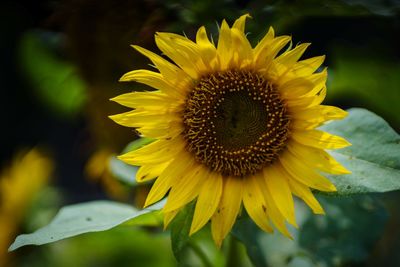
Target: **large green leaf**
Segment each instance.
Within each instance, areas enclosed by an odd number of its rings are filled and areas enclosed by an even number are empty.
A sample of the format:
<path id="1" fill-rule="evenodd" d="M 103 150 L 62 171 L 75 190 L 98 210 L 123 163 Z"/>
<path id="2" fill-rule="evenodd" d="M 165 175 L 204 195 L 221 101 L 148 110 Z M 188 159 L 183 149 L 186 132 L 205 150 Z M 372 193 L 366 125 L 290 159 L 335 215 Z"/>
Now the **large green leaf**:
<path id="1" fill-rule="evenodd" d="M 374 195 L 356 195 L 349 197 L 344 197 L 340 198 L 334 197 L 320 196 L 319 200 L 322 204 L 326 212 L 326 216 L 309 216 L 302 226 L 299 232 L 298 244 L 309 252 L 308 255 L 312 257 L 314 262 L 318 262 L 322 266 L 354 266 L 354 263 L 361 263 L 367 260 L 371 252 L 382 235 L 388 218 L 388 214 L 378 197 Z"/>
<path id="2" fill-rule="evenodd" d="M 195 206 L 193 202 L 184 208 L 176 217 L 171 224 L 171 240 L 172 250 L 176 259 L 181 262 L 184 250 L 184 249 L 189 241 L 189 234 L 193 216 Z"/>
<path id="3" fill-rule="evenodd" d="M 146 222 L 149 219 L 147 214 L 160 209 L 164 204 L 164 202 L 160 202 L 147 208 L 142 210 L 138 210 L 128 205 L 110 201 L 95 201 L 91 202 L 78 204 L 63 207 L 51 222 L 46 226 L 30 234 L 26 234 L 18 236 L 15 241 L 8 250 L 12 251 L 22 246 L 29 245 L 42 245 L 85 233 L 102 231 L 110 229 L 124 223 L 135 224 L 142 224 L 140 220 L 141 216 L 144 216 Z"/>
<path id="4" fill-rule="evenodd" d="M 365 109 L 354 108 L 349 110 L 349 116 L 343 120 L 331 123 L 320 128 L 325 131 L 342 136 L 352 143 L 352 146 L 339 150 L 332 151 L 331 154 L 352 172 L 351 174 L 338 176 L 334 175 L 329 175 L 330 180 L 335 184 L 338 190 L 338 194 L 343 195 L 373 192 L 385 192 L 400 189 L 400 136 L 381 118 L 375 114 Z"/>
<path id="5" fill-rule="evenodd" d="M 299 229 L 297 230 L 288 225 L 293 237 L 293 241 L 286 237 L 278 231 L 267 233 L 261 230 L 246 216 L 237 221 L 232 232 L 246 247 L 249 258 L 254 266 L 292 267 L 303 266 L 324 266 L 329 267 L 352 266 L 356 263 L 360 265 L 367 260 L 371 252 L 383 233 L 388 214 L 380 202 L 379 197 L 371 196 L 366 194 L 339 198 L 330 196 L 318 195 L 318 199 L 322 204 L 326 212 L 326 216 L 316 215 L 302 202 L 296 202 L 296 215 Z"/>

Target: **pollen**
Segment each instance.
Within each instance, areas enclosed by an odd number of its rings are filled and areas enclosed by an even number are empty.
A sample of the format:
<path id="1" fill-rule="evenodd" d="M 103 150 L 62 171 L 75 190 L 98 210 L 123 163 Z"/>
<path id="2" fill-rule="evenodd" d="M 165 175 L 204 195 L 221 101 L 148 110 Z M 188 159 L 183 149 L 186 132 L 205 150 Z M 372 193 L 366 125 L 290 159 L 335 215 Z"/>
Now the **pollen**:
<path id="1" fill-rule="evenodd" d="M 273 85 L 259 74 L 249 71 L 230 70 L 230 71 L 213 73 L 203 77 L 188 95 L 183 113 L 184 137 L 187 143 L 187 149 L 195 156 L 196 160 L 214 171 L 220 172 L 225 176 L 234 176 L 243 177 L 258 172 L 278 158 L 280 152 L 285 148 L 289 135 L 289 129 L 290 119 L 280 95 Z"/>

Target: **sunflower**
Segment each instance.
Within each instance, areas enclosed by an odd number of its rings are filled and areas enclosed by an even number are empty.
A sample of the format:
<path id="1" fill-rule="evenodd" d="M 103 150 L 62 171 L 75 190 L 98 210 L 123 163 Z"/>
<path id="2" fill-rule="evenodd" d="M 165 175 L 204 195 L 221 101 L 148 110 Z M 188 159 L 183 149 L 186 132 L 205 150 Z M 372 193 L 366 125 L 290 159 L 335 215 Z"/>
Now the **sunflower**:
<path id="1" fill-rule="evenodd" d="M 221 24 L 217 46 L 208 38 L 205 27 L 198 28 L 195 42 L 183 36 L 171 33 L 156 33 L 155 40 L 158 47 L 171 61 L 141 47 L 133 46 L 139 52 L 149 58 L 159 72 L 141 69 L 129 72 L 122 76 L 121 81 L 134 81 L 153 87 L 156 91 L 126 93 L 111 100 L 135 110 L 110 117 L 116 122 L 126 127 L 134 127 L 144 136 L 156 139 L 153 143 L 119 157 L 128 164 L 140 166 L 136 177 L 139 183 L 156 179 L 147 197 L 145 206 L 155 203 L 168 194 L 168 198 L 163 210 L 165 228 L 181 209 L 190 202 L 196 201 L 190 234 L 200 230 L 210 219 L 213 239 L 219 246 L 233 226 L 243 206 L 254 222 L 266 232 L 273 232 L 272 224 L 284 235 L 290 237 L 285 221 L 296 227 L 293 195 L 299 197 L 317 214 L 324 214 L 323 209 L 313 195 L 311 189 L 329 192 L 337 191 L 335 187 L 321 172 L 336 174 L 350 173 L 327 153 L 325 149 L 338 149 L 351 145 L 344 139 L 316 129 L 327 121 L 344 118 L 348 113 L 334 106 L 321 105 L 326 93 L 327 68 L 320 69 L 324 56 L 299 60 L 310 44 L 302 43 L 291 49 L 291 36 L 275 36 L 272 26 L 255 48 L 251 45 L 244 31 L 247 15 L 242 15 L 230 28 L 225 19 Z"/>

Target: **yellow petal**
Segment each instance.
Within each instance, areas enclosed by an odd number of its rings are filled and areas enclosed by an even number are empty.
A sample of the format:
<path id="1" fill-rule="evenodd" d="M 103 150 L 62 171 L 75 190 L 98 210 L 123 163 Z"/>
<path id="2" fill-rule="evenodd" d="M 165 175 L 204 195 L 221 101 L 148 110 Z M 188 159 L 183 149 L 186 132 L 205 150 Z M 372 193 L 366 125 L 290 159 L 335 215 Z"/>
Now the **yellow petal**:
<path id="1" fill-rule="evenodd" d="M 311 107 L 316 106 L 321 104 L 325 98 L 327 93 L 327 89 L 325 85 L 314 97 L 311 98 L 313 99 L 312 103 L 307 107 Z"/>
<path id="2" fill-rule="evenodd" d="M 296 181 L 295 179 L 289 179 L 289 183 L 291 188 L 291 190 L 294 194 L 302 199 L 312 210 L 315 214 L 324 214 L 324 210 L 323 209 L 309 188 L 305 185 Z"/>
<path id="3" fill-rule="evenodd" d="M 128 164 L 135 165 L 157 164 L 163 162 L 168 161 L 175 157 L 177 153 L 183 149 L 185 144 L 183 140 L 178 137 L 171 140 L 158 140 L 139 149 L 126 153 L 122 155 L 118 156 L 118 158 Z"/>
<path id="4" fill-rule="evenodd" d="M 288 222 L 297 227 L 296 218 L 295 220 L 294 204 L 290 188 L 287 179 L 286 173 L 282 172 L 278 167 L 280 165 L 276 164 L 268 167 L 264 168 L 264 177 L 268 192 L 271 196 L 276 206 Z"/>
<path id="5" fill-rule="evenodd" d="M 292 133 L 292 138 L 298 142 L 305 145 L 317 148 L 324 149 L 337 149 L 346 147 L 352 145 L 348 141 L 341 137 L 333 135 L 329 133 L 318 130 L 302 131 L 297 130 Z"/>
<path id="6" fill-rule="evenodd" d="M 200 55 L 200 51 L 195 43 L 188 39 L 182 36 L 176 34 L 166 33 L 157 33 L 155 38 L 157 46 L 159 47 L 162 52 L 166 55 L 173 61 L 191 77 L 196 80 L 200 74 L 206 70 L 205 66 Z"/>
<path id="7" fill-rule="evenodd" d="M 165 109 L 178 106 L 179 104 L 183 103 L 184 100 L 171 98 L 164 94 L 158 91 L 154 92 L 135 92 L 122 94 L 109 100 L 114 101 L 124 106 L 132 108 L 137 108 L 152 109 L 156 110 Z"/>
<path id="8" fill-rule="evenodd" d="M 149 86 L 162 91 L 164 93 L 171 96 L 175 96 L 180 94 L 179 90 L 175 87 L 170 84 L 160 73 L 153 72 L 148 70 L 140 69 L 141 70 L 137 70 L 131 71 L 123 75 L 120 79 L 120 81 L 124 82 L 129 81 L 135 81 Z"/>
<path id="9" fill-rule="evenodd" d="M 137 149 L 126 153 L 119 157 L 124 157 L 124 155 L 135 156 L 136 152 L 138 155 L 145 154 L 151 154 L 169 147 L 175 145 L 174 141 L 178 143 L 183 140 L 181 139 L 176 139 L 172 140 L 155 140 L 155 141 L 148 144 Z"/>
<path id="10" fill-rule="evenodd" d="M 246 210 L 248 214 L 257 225 L 262 229 L 267 232 L 273 232 L 273 228 L 271 226 L 269 222 L 269 216 L 273 216 L 273 214 L 269 214 L 270 210 L 267 207 L 267 205 L 263 195 L 262 188 L 260 185 L 263 181 L 263 176 L 256 176 L 252 175 L 247 177 L 243 181 L 243 203 Z M 264 191 L 266 189 L 264 185 Z"/>
<path id="11" fill-rule="evenodd" d="M 197 43 L 204 63 L 210 68 L 214 66 L 212 63 L 216 59 L 216 55 L 217 51 L 216 48 L 213 43 L 210 42 L 207 36 L 206 30 L 204 26 L 201 26 L 197 32 L 196 39 Z"/>
<path id="12" fill-rule="evenodd" d="M 296 79 L 291 79 L 287 81 L 282 81 L 282 83 L 278 85 L 278 89 L 280 92 L 283 98 L 287 99 L 291 99 L 305 95 L 313 89 L 314 85 L 312 82 L 306 79 L 302 78 L 294 78 Z"/>
<path id="13" fill-rule="evenodd" d="M 217 209 L 212 218 L 211 224 L 212 236 L 218 247 L 220 247 L 224 238 L 225 238 L 232 228 L 236 220 L 241 205 L 242 199 L 242 188 L 243 186 L 241 178 L 233 177 L 226 177 L 224 179 L 222 196 Z"/>
<path id="14" fill-rule="evenodd" d="M 312 168 L 316 168 L 322 171 L 333 174 L 347 174 L 352 172 L 349 171 L 334 159 L 333 157 L 323 150 L 302 145 L 292 140 L 287 146 L 290 152 L 299 159 L 307 165 Z"/>
<path id="15" fill-rule="evenodd" d="M 168 212 L 163 212 L 164 218 L 164 230 L 167 229 L 167 228 L 170 223 L 176 216 L 179 212 L 181 210 L 177 209 L 179 210 L 175 210 Z"/>
<path id="16" fill-rule="evenodd" d="M 156 123 L 146 124 L 145 126 L 137 128 L 138 132 L 139 132 L 143 135 L 150 138 L 161 139 L 171 139 L 175 138 L 182 133 L 184 129 L 183 128 L 180 122 L 176 121 L 171 121 L 157 122 L 156 120 Z"/>
<path id="17" fill-rule="evenodd" d="M 209 220 L 216 210 L 220 201 L 222 192 L 222 178 L 220 174 L 212 172 L 209 175 L 206 181 L 204 182 L 197 200 L 191 227 L 189 235 L 193 234 L 203 227 Z"/>
<path id="18" fill-rule="evenodd" d="M 307 110 L 313 107 L 320 105 L 323 100 L 325 99 L 326 95 L 326 87 L 323 87 L 318 93 L 317 95 L 313 96 L 303 96 L 286 100 L 285 102 L 290 110 L 290 112 L 295 114 L 302 111 L 303 110 Z"/>
<path id="19" fill-rule="evenodd" d="M 290 127 L 294 129 L 301 130 L 306 130 L 313 129 L 321 125 L 327 121 L 331 120 L 335 120 L 342 119 L 348 115 L 347 112 L 339 108 L 332 106 L 319 105 L 319 106 L 312 107 L 307 109 L 295 110 L 294 111 L 290 110 L 291 115 L 292 119 Z"/>
<path id="20" fill-rule="evenodd" d="M 182 178 L 188 171 L 192 166 L 192 161 L 191 163 L 192 156 L 185 151 L 184 151 L 177 155 L 177 156 L 160 175 L 156 180 L 151 189 L 146 199 L 144 207 L 146 207 L 158 201 L 165 196 L 165 195 L 171 187 L 174 184 Z"/>
<path id="21" fill-rule="evenodd" d="M 322 122 L 330 120 L 337 120 L 345 118 L 348 114 L 349 113 L 337 107 L 331 106 L 321 105 L 319 106 L 318 106 L 303 110 L 299 110 L 295 113 L 293 115 L 294 119 L 313 121 Z"/>
<path id="22" fill-rule="evenodd" d="M 119 124 L 128 127 L 144 127 L 152 123 L 162 123 L 174 121 L 179 121 L 180 119 L 178 115 L 174 113 L 172 113 L 168 110 L 143 110 L 137 109 L 131 111 L 119 114 L 109 116 L 110 119 Z"/>
<path id="23" fill-rule="evenodd" d="M 170 163 L 170 161 L 167 162 L 158 164 L 150 165 L 144 165 L 140 166 L 140 167 L 136 173 L 136 181 L 139 182 L 144 182 L 152 180 L 159 176 L 165 169 Z"/>
<path id="24" fill-rule="evenodd" d="M 283 167 L 292 178 L 300 182 L 309 187 L 314 188 L 321 191 L 334 192 L 336 191 L 336 187 L 325 177 L 317 173 L 317 172 L 301 162 L 297 157 L 292 156 L 292 154 L 287 151 L 284 151 L 279 158 L 281 163 Z"/>
<path id="25" fill-rule="evenodd" d="M 186 175 L 182 177 L 182 179 L 172 186 L 171 190 L 169 194 L 167 202 L 163 209 L 166 213 L 167 212 L 180 208 L 190 202 L 198 196 L 200 192 L 200 189 L 204 182 L 206 182 L 208 177 L 208 173 L 207 169 L 200 165 L 199 165 L 188 171 Z"/>
<path id="26" fill-rule="evenodd" d="M 142 54 L 150 59 L 155 66 L 160 72 L 167 80 L 173 80 L 177 79 L 178 76 L 184 79 L 188 77 L 184 77 L 185 73 L 181 72 L 181 70 L 175 65 L 158 55 L 146 49 L 139 46 L 133 45 L 132 47 Z"/>
<path id="27" fill-rule="evenodd" d="M 280 36 L 276 38 L 274 38 L 270 41 L 267 37 L 262 40 L 256 47 L 254 51 L 254 64 L 255 68 L 260 69 L 268 69 L 272 61 L 281 50 L 290 42 L 291 38 L 290 36 Z"/>
<path id="28" fill-rule="evenodd" d="M 254 49 L 254 54 L 258 56 L 263 49 L 265 49 L 265 47 L 270 45 L 270 44 L 274 38 L 275 35 L 273 27 L 270 27 L 267 33 L 259 43 L 258 43 Z"/>
<path id="29" fill-rule="evenodd" d="M 294 75 L 298 77 L 301 76 L 306 76 L 312 74 L 321 66 L 325 59 L 325 58 L 324 54 L 323 56 L 318 56 L 303 60 L 297 62 L 293 67 L 292 71 Z"/>
<path id="30" fill-rule="evenodd" d="M 225 20 L 223 20 L 220 30 L 217 48 L 217 54 L 219 58 L 220 65 L 221 71 L 226 70 L 230 64 L 230 63 L 232 56 L 232 45 L 231 30 L 229 26 Z"/>
<path id="31" fill-rule="evenodd" d="M 322 124 L 323 124 L 324 121 L 316 122 L 301 120 L 296 120 L 292 119 L 292 120 L 290 123 L 290 128 L 293 130 L 310 130 L 314 129 Z"/>
<path id="32" fill-rule="evenodd" d="M 232 62 L 234 67 L 241 68 L 247 67 L 249 65 L 253 62 L 253 51 L 251 45 L 248 40 L 244 33 L 236 29 L 232 29 L 231 31 L 232 47 Z"/>
<path id="33" fill-rule="evenodd" d="M 252 17 L 248 14 L 246 14 L 241 16 L 234 22 L 234 23 L 232 27 L 232 29 L 236 29 L 242 32 L 243 33 L 244 33 L 245 27 L 245 23 L 247 18 L 251 18 Z"/>
<path id="34" fill-rule="evenodd" d="M 263 173 L 264 172 L 260 172 L 258 180 L 257 178 L 258 185 L 262 190 L 262 192 L 270 219 L 278 230 L 283 234 L 288 237 L 292 239 L 291 235 L 287 229 L 285 222 L 285 218 L 279 210 L 266 186 L 265 179 L 267 179 Z"/>
<path id="35" fill-rule="evenodd" d="M 322 88 L 326 87 L 327 75 L 327 68 L 324 68 L 321 72 L 317 73 L 314 73 L 306 78 L 314 84 L 314 87 L 305 95 L 308 96 L 313 96 L 317 94 L 321 91 Z"/>
<path id="36" fill-rule="evenodd" d="M 291 67 L 298 61 L 310 44 L 311 43 L 305 43 L 298 45 L 293 49 L 286 52 L 285 52 L 281 55 L 275 59 L 275 63 L 285 65 L 283 66 Z"/>

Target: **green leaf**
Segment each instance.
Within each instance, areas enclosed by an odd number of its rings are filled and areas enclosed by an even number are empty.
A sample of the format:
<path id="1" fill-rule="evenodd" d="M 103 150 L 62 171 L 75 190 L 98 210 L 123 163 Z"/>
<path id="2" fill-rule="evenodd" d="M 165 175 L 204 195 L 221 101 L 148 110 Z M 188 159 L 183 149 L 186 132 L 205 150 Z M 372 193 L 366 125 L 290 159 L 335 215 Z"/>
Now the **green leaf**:
<path id="1" fill-rule="evenodd" d="M 323 196 L 319 196 L 319 200 L 324 207 L 326 214 L 325 216 L 309 216 L 299 231 L 299 245 L 310 252 L 309 254 L 316 262 L 322 262 L 321 266 L 359 266 L 356 264 L 350 264 L 364 262 L 371 256 L 371 252 L 376 246 L 376 242 L 380 239 L 385 227 L 388 217 L 387 212 L 377 197 L 369 195 L 357 195 L 349 197 L 342 198 Z"/>
<path id="2" fill-rule="evenodd" d="M 12 251 L 20 247 L 27 245 L 39 245 L 46 244 L 85 233 L 102 231 L 110 229 L 127 222 L 131 224 L 141 224 L 140 217 L 160 209 L 165 205 L 163 201 L 142 210 L 138 210 L 128 205 L 110 201 L 95 201 L 91 202 L 78 204 L 63 207 L 51 222 L 46 226 L 30 234 L 19 235 L 11 246 L 8 251 Z"/>
<path id="3" fill-rule="evenodd" d="M 367 260 L 371 252 L 382 235 L 388 215 L 378 197 L 363 194 L 340 198 L 322 195 L 317 196 L 326 212 L 326 216 L 316 215 L 301 201 L 296 201 L 296 214 L 299 230 L 287 225 L 294 239 L 292 240 L 286 237 L 277 230 L 273 233 L 267 233 L 259 229 L 249 217 L 241 217 L 236 223 L 232 232 L 246 247 L 250 260 L 254 266 L 287 266 L 291 267 L 304 266 L 354 266 L 350 263 L 359 263 Z M 358 266 L 363 264 L 354 264 Z"/>
<path id="4" fill-rule="evenodd" d="M 323 130 L 346 138 L 353 145 L 346 148 L 330 152 L 336 159 L 353 173 L 346 175 L 327 175 L 336 186 L 338 190 L 337 194 L 342 195 L 346 195 L 373 192 L 386 192 L 400 189 L 400 136 L 381 118 L 375 114 L 365 109 L 354 108 L 349 110 L 349 116 L 343 120 L 331 123 L 320 128 Z"/>
<path id="5" fill-rule="evenodd" d="M 183 255 L 184 249 L 189 240 L 189 234 L 193 216 L 195 206 L 193 201 L 193 203 L 186 205 L 184 209 L 180 211 L 178 215 L 174 219 L 171 223 L 171 240 L 172 250 L 177 261 L 181 261 Z"/>

